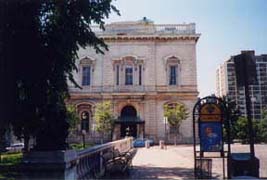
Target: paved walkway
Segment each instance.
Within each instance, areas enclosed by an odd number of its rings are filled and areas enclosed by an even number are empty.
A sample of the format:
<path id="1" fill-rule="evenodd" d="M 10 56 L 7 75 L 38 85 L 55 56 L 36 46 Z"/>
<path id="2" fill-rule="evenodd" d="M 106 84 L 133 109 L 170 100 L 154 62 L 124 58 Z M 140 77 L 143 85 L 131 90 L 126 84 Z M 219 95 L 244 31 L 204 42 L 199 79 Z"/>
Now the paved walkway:
<path id="1" fill-rule="evenodd" d="M 192 179 L 194 171 L 193 166 L 194 168 L 193 159 L 193 150 L 192 146 L 182 146 L 176 147 L 172 146 L 168 146 L 167 150 L 160 149 L 159 146 L 154 146 L 149 149 L 143 148 L 138 149 L 138 151 L 133 161 L 133 165 L 134 167 L 130 174 L 130 178 L 134 179 L 138 179 L 142 178 L 147 179 Z"/>
<path id="2" fill-rule="evenodd" d="M 130 176 L 124 179 L 194 179 L 194 168 L 193 149 L 193 145 L 179 145 L 177 146 L 168 146 L 167 150 L 160 149 L 159 146 L 155 146 L 148 149 L 144 148 L 139 148 L 136 155 L 133 160 L 133 168 L 130 172 Z M 260 177 L 267 177 L 267 145 L 256 145 L 255 148 L 256 152 L 256 156 L 260 159 Z M 212 177 L 218 179 L 222 179 L 222 159 L 213 159 L 212 166 Z M 232 149 L 234 153 L 235 152 L 248 152 L 248 145 L 238 145 L 234 145 Z"/>

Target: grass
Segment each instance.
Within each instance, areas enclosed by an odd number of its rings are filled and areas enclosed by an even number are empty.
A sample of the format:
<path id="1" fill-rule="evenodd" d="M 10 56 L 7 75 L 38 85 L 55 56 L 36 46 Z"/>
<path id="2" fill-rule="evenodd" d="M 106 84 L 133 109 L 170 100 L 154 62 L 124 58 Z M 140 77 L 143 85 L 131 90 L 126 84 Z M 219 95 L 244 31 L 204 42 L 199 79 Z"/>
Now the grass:
<path id="1" fill-rule="evenodd" d="M 71 149 L 78 150 L 83 150 L 84 148 L 82 143 L 71 143 L 73 144 L 69 144 L 71 148 Z M 85 144 L 85 148 L 88 148 L 94 146 L 94 144 Z"/>
<path id="2" fill-rule="evenodd" d="M 13 153 L 9 152 L 4 152 L 6 153 L 1 153 L 0 166 L 0 180 L 5 179 L 13 180 L 18 179 L 15 177 L 18 177 L 18 172 L 17 172 L 12 169 L 22 161 L 22 153 L 20 152 Z"/>
<path id="3" fill-rule="evenodd" d="M 0 161 L 0 165 L 3 166 L 8 166 L 15 165 L 20 163 L 22 159 L 22 153 L 20 152 L 16 152 L 18 153 L 2 153 L 0 159 L 1 157 Z"/>

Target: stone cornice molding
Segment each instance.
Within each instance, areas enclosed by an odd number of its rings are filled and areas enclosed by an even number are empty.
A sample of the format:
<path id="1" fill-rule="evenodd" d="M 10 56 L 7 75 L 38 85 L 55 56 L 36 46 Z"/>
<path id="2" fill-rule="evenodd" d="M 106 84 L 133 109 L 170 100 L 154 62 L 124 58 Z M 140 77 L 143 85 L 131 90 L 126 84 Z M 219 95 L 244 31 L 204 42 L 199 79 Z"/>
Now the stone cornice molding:
<path id="1" fill-rule="evenodd" d="M 196 42 L 197 42 L 200 36 L 200 34 L 196 34 L 192 35 L 106 35 L 98 36 L 102 39 L 107 42 L 118 41 L 164 41 L 170 41 L 187 40 L 192 40 Z"/>
<path id="2" fill-rule="evenodd" d="M 95 107 L 95 103 L 92 101 L 90 101 L 86 100 L 88 101 L 83 101 L 79 102 L 76 104 L 75 105 L 77 109 L 80 105 L 81 106 L 85 105 L 89 106 L 93 108 Z"/>
<path id="3" fill-rule="evenodd" d="M 127 55 L 123 56 L 119 58 L 113 58 L 112 60 L 113 68 L 115 71 L 115 67 L 116 65 L 120 65 L 122 66 L 121 68 L 127 65 L 132 65 L 136 67 L 139 65 L 141 65 L 145 66 L 145 61 L 143 57 L 141 57 L 133 55 Z"/>
<path id="4" fill-rule="evenodd" d="M 179 65 L 182 63 L 181 62 L 181 58 L 180 58 L 176 55 L 167 55 L 169 56 L 165 56 L 163 59 L 163 61 L 165 68 L 166 71 L 168 67 L 170 65 Z M 181 67 L 179 66 L 179 70 Z"/>
<path id="5" fill-rule="evenodd" d="M 86 57 L 82 57 L 79 61 L 79 66 L 84 66 L 88 65 L 92 66 L 92 71 L 94 71 L 94 68 L 96 63 L 96 59 L 95 59 L 91 57 L 85 56 Z"/>

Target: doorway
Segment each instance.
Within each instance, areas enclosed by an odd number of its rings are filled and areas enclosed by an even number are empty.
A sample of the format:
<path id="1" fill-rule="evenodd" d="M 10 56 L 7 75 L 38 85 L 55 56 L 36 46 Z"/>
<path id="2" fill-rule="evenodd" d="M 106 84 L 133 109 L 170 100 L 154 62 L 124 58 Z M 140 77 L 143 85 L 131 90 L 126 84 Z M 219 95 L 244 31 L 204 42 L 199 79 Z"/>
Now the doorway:
<path id="1" fill-rule="evenodd" d="M 135 108 L 132 106 L 128 105 L 124 107 L 121 112 L 121 137 L 130 136 L 134 137 L 135 139 L 137 136 L 137 112 Z"/>

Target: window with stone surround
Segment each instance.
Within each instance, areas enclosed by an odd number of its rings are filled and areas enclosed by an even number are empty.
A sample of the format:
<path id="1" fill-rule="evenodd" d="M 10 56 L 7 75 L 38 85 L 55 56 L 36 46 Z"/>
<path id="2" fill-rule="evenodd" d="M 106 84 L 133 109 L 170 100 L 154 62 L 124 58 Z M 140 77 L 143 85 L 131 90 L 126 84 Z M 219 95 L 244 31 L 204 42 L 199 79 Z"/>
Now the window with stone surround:
<path id="1" fill-rule="evenodd" d="M 166 65 L 165 63 L 166 67 L 167 79 L 167 84 L 170 86 L 175 86 L 180 85 L 180 61 L 175 56 L 171 56 L 173 57 L 169 57 L 166 61 Z"/>
<path id="2" fill-rule="evenodd" d="M 82 69 L 82 86 L 90 86 L 91 84 L 91 67 L 89 66 L 83 66 Z"/>
<path id="3" fill-rule="evenodd" d="M 177 66 L 173 65 L 171 65 L 170 68 L 170 74 L 169 81 L 169 85 L 177 85 Z"/>
<path id="4" fill-rule="evenodd" d="M 119 86 L 124 85 L 128 86 L 133 85 L 137 85 L 141 86 L 143 83 L 143 78 L 144 64 L 144 60 L 142 59 L 138 59 L 138 57 L 129 56 L 125 56 L 120 59 L 117 59 L 113 60 L 114 80 L 114 85 Z"/>
<path id="5" fill-rule="evenodd" d="M 128 65 L 125 69 L 125 85 L 133 85 L 133 67 L 129 66 Z"/>
<path id="6" fill-rule="evenodd" d="M 91 86 L 92 84 L 94 68 L 95 63 L 94 63 L 95 61 L 90 58 L 86 57 L 80 60 L 79 68 L 79 72 L 81 80 L 81 82 L 80 80 L 82 86 Z"/>
<path id="7" fill-rule="evenodd" d="M 80 122 L 81 123 L 77 124 L 77 131 L 82 132 L 82 130 L 84 130 L 88 133 L 91 131 L 89 130 L 93 130 L 93 121 L 92 123 L 93 107 L 94 105 L 90 103 L 86 102 L 83 102 L 76 105 L 77 112 L 79 116 Z"/>

